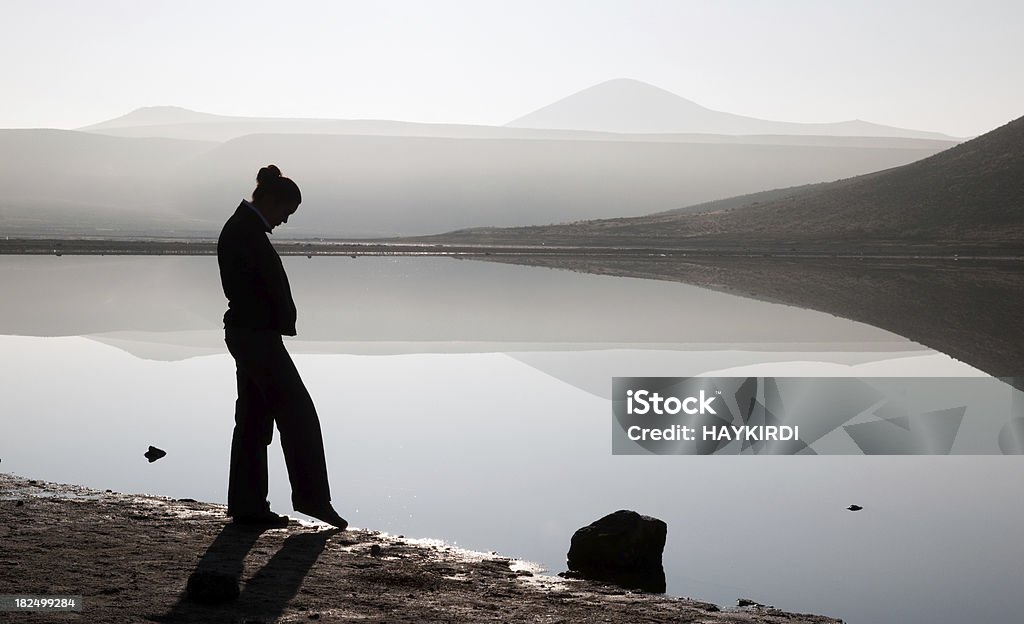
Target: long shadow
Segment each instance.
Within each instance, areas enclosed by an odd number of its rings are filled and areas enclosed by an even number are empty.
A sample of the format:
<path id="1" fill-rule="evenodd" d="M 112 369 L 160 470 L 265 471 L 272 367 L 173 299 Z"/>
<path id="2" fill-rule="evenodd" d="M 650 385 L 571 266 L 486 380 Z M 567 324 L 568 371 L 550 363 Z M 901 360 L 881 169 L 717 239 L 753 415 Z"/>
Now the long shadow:
<path id="1" fill-rule="evenodd" d="M 239 606 L 272 621 L 281 615 L 286 607 L 298 592 L 304 579 L 326 546 L 327 538 L 341 531 L 335 529 L 321 531 L 299 533 L 288 537 L 280 549 L 246 584 L 239 598 Z"/>
<path id="2" fill-rule="evenodd" d="M 227 597 L 218 604 L 202 604 L 189 595 L 188 590 L 183 590 L 177 602 L 164 614 L 148 616 L 147 620 L 159 622 L 235 622 L 241 616 L 255 617 L 262 621 L 275 622 L 298 592 L 304 579 L 326 546 L 327 540 L 339 530 L 313 531 L 289 536 L 268 563 L 249 580 L 236 598 Z M 197 563 L 193 573 L 212 573 L 237 585 L 241 582 L 246 557 L 263 533 L 261 529 L 228 524 L 220 532 Z"/>

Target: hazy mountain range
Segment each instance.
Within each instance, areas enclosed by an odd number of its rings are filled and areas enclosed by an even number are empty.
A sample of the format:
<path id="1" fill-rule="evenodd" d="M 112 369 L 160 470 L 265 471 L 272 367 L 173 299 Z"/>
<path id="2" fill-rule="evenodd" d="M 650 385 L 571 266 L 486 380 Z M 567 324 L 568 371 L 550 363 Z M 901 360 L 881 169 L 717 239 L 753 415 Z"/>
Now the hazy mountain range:
<path id="1" fill-rule="evenodd" d="M 938 135 L 874 126 L 856 126 L 875 136 L 806 135 L 805 129 L 849 135 L 849 124 L 732 126 L 781 134 L 712 134 L 728 130 L 722 119 L 758 121 L 711 111 L 644 83 L 616 79 L 551 105 L 558 111 L 570 106 L 590 129 L 534 129 L 517 127 L 533 119 L 549 118 L 550 106 L 504 127 L 365 120 L 283 119 L 228 117 L 173 107 L 152 107 L 77 130 L 30 129 L 0 130 L 0 226 L 6 235 L 215 236 L 226 218 L 255 185 L 255 171 L 269 163 L 277 163 L 304 190 L 301 214 L 274 236 L 353 238 L 427 234 L 477 226 L 514 226 L 647 214 L 774 188 L 829 181 L 910 163 L 957 144 Z M 624 118 L 644 119 L 644 134 L 620 132 Z"/>
<path id="2" fill-rule="evenodd" d="M 797 245 L 815 243 L 842 248 L 842 243 L 890 245 L 894 244 L 967 245 L 1018 249 L 1024 240 L 1024 116 L 986 134 L 919 161 L 899 167 L 824 184 L 764 192 L 693 207 L 632 218 L 603 219 L 551 226 L 505 229 L 483 228 L 451 233 L 438 238 L 462 242 L 521 243 L 678 246 L 723 244 L 733 247 L 755 244 Z"/>
<path id="3" fill-rule="evenodd" d="M 768 144 L 835 145 L 835 141 L 823 137 L 865 137 L 912 138 L 955 142 L 962 139 L 939 133 L 898 128 L 857 120 L 828 123 L 801 123 L 770 121 L 715 111 L 655 86 L 631 79 L 616 79 L 599 84 L 569 96 L 501 126 L 423 123 L 366 119 L 266 118 L 228 116 L 199 112 L 175 106 L 144 107 L 117 118 L 83 127 L 78 130 L 118 136 L 194 139 L 220 142 L 255 133 L 311 134 L 363 134 L 393 136 L 421 136 L 463 138 L 529 138 L 585 140 L 688 141 Z M 879 142 L 865 142 L 864 146 L 878 146 Z"/>
<path id="4" fill-rule="evenodd" d="M 527 128 L 552 128 L 582 130 L 596 130 L 629 133 L 711 133 L 733 135 L 766 134 L 848 136 L 881 136 L 954 140 L 949 136 L 938 133 L 891 127 L 858 120 L 852 120 L 833 123 L 799 123 L 770 121 L 712 110 L 665 90 L 637 80 L 615 79 L 587 88 L 506 124 L 510 127 Z"/>

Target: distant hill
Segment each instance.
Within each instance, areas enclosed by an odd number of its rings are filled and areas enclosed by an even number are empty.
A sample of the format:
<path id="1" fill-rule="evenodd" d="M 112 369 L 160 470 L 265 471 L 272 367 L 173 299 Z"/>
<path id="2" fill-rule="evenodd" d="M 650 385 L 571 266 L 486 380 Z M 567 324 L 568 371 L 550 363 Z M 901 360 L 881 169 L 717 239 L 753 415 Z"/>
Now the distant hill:
<path id="1" fill-rule="evenodd" d="M 435 238 L 464 242 L 631 245 L 746 245 L 819 243 L 824 245 L 895 244 L 963 244 L 1019 246 L 1024 243 L 1024 118 L 1020 118 L 977 138 L 914 163 L 827 184 L 818 184 L 796 193 L 777 191 L 779 197 L 759 193 L 764 202 L 753 198 L 695 214 L 676 211 L 631 218 L 593 220 L 561 225 L 508 229 L 482 228 L 449 233 Z"/>
<path id="2" fill-rule="evenodd" d="M 712 110 L 658 87 L 633 79 L 613 79 L 585 89 L 510 122 L 506 127 L 564 129 L 632 133 L 706 133 L 736 135 L 808 135 L 896 137 L 953 140 L 953 137 L 937 133 L 891 127 L 858 120 L 829 123 L 799 123 L 770 121 Z"/>
<path id="3" fill-rule="evenodd" d="M 174 124 L 203 123 L 213 123 L 231 121 L 232 117 L 199 112 L 176 106 L 152 106 L 137 109 L 125 115 L 109 120 L 81 128 L 84 131 L 94 131 Z"/>
<path id="4" fill-rule="evenodd" d="M 125 115 L 77 129 L 83 132 L 133 138 L 167 138 L 222 142 L 253 134 L 291 134 L 356 135 L 455 138 L 569 140 L 693 143 L 711 143 L 832 147 L 865 147 L 891 149 L 941 149 L 956 143 L 954 139 L 940 135 L 926 138 L 882 135 L 876 136 L 836 136 L 805 134 L 717 134 L 702 132 L 625 133 L 562 129 L 545 129 L 459 124 L 421 123 L 385 120 L 249 117 L 216 115 L 173 106 L 157 106 L 137 109 Z"/>
<path id="5" fill-rule="evenodd" d="M 685 207 L 672 209 L 651 215 L 672 215 L 689 214 L 728 210 L 741 207 L 760 204 L 791 197 L 826 186 L 827 182 L 810 184 L 769 190 L 691 205 Z"/>
<path id="6" fill-rule="evenodd" d="M 168 233 L 193 228 L 196 224 L 180 210 L 175 196 L 192 182 L 182 172 L 193 158 L 215 147 L 216 143 L 160 138 L 128 139 L 57 129 L 0 129 L 0 185 L 4 189 L 0 197 L 0 232 L 9 236 L 135 235 L 150 232 Z"/>
<path id="7" fill-rule="evenodd" d="M 228 213 L 253 190 L 256 170 L 273 161 L 298 182 L 305 196 L 301 214 L 274 236 L 352 238 L 415 235 L 482 225 L 512 226 L 644 214 L 765 189 L 840 178 L 912 162 L 952 145 L 948 142 L 911 139 L 785 137 L 772 144 L 700 137 L 700 141 L 644 140 L 469 138 L 343 134 L 268 133 L 244 135 L 223 142 L 157 138 L 133 138 L 78 131 L 34 129 L 0 131 L 0 228 L 7 235 L 134 234 L 144 230 L 156 235 L 216 235 Z M 155 119 L 148 113 L 127 123 Z"/>

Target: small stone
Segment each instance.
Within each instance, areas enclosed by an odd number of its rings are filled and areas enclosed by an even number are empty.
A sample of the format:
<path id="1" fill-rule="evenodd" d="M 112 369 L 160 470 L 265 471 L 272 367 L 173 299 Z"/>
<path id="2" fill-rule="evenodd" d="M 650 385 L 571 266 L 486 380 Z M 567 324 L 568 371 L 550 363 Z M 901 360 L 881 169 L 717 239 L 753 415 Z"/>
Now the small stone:
<path id="1" fill-rule="evenodd" d="M 373 544 L 370 549 L 371 556 L 379 557 L 382 553 L 382 549 L 380 545 L 376 544 Z"/>
<path id="2" fill-rule="evenodd" d="M 147 452 L 143 455 L 148 459 L 149 463 L 152 463 L 165 456 L 167 452 L 154 446 L 150 445 Z"/>
<path id="3" fill-rule="evenodd" d="M 20 507 L 24 505 L 24 501 L 20 500 L 19 499 L 16 503 L 15 507 Z"/>

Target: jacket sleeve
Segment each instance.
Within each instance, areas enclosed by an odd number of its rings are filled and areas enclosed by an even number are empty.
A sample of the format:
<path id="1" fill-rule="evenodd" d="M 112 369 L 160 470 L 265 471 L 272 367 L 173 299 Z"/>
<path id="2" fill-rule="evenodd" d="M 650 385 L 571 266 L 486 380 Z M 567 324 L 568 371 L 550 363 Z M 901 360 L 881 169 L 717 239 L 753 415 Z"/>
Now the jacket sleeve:
<path id="1" fill-rule="evenodd" d="M 234 323 L 245 326 L 273 329 L 285 335 L 295 336 L 296 310 L 281 260 L 266 237 L 239 237 L 233 236 L 225 239 L 218 249 L 218 257 L 225 294 L 229 301 L 229 313 Z"/>
<path id="2" fill-rule="evenodd" d="M 281 259 L 268 240 L 266 244 L 268 253 L 260 254 L 260 261 L 258 267 L 261 283 L 265 285 L 268 303 L 272 309 L 273 324 L 284 335 L 296 336 L 296 308 L 291 294 L 290 287 Z"/>

